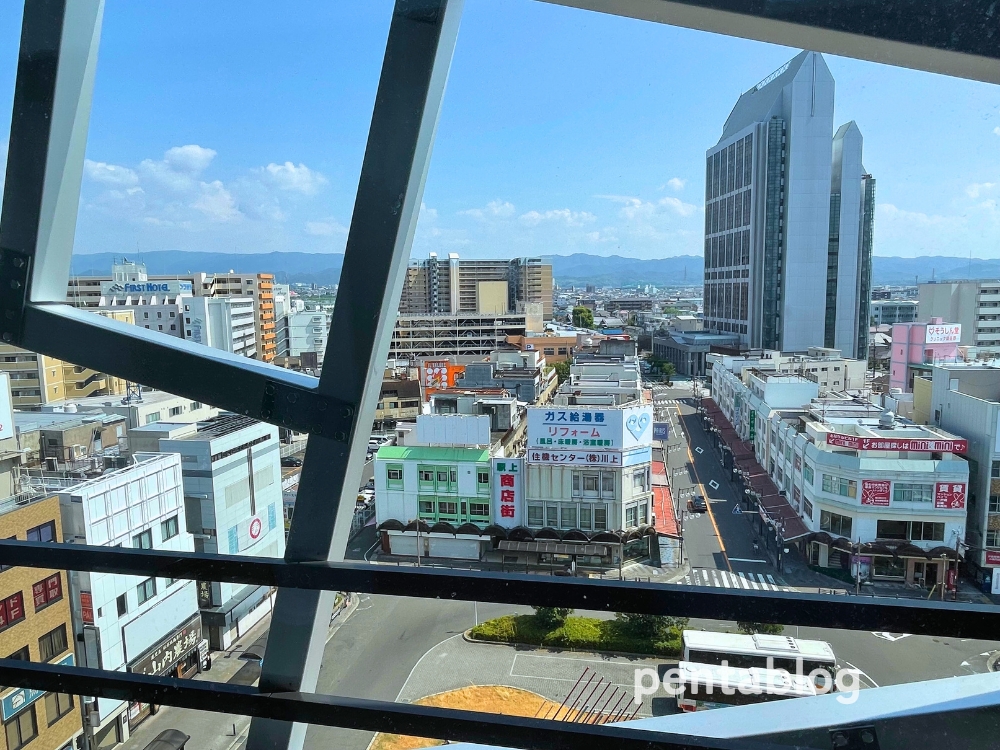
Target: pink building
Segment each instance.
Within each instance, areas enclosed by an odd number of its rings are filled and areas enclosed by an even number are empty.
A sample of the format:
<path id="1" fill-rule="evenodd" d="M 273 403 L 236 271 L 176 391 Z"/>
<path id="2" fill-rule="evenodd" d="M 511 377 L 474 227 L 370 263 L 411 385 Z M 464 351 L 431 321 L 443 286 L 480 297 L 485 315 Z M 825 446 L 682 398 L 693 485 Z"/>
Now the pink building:
<path id="1" fill-rule="evenodd" d="M 929 373 L 931 366 L 936 363 L 953 362 L 960 360 L 958 346 L 961 335 L 961 324 L 944 323 L 942 318 L 932 318 L 927 322 L 896 323 L 892 327 L 891 352 L 889 383 L 889 388 L 899 388 L 906 392 L 912 392 L 914 374 Z"/>

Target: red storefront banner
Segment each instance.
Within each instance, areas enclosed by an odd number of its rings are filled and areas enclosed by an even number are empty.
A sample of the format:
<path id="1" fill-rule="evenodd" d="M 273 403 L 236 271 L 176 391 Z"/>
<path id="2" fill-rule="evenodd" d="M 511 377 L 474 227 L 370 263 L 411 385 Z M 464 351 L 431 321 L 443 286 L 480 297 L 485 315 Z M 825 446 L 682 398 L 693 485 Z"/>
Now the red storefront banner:
<path id="1" fill-rule="evenodd" d="M 88 591 L 80 591 L 80 599 L 82 619 L 83 623 L 88 624 L 94 624 L 94 613 L 93 608 L 92 593 Z"/>
<path id="2" fill-rule="evenodd" d="M 1000 551 L 991 551 L 987 550 L 985 553 L 985 564 L 988 566 L 996 566 L 1000 567 Z"/>
<path id="3" fill-rule="evenodd" d="M 937 509 L 964 509 L 966 505 L 966 483 L 936 483 L 934 506 Z"/>
<path id="4" fill-rule="evenodd" d="M 968 449 L 968 441 L 964 439 L 948 440 L 932 440 L 901 438 L 880 438 L 864 437 L 834 433 L 828 433 L 826 439 L 828 445 L 848 448 L 856 450 L 876 450 L 926 452 L 942 452 L 965 453 Z"/>
<path id="5" fill-rule="evenodd" d="M 886 507 L 890 506 L 890 490 L 891 482 L 887 480 L 863 480 L 862 485 L 861 504 L 864 505 Z"/>

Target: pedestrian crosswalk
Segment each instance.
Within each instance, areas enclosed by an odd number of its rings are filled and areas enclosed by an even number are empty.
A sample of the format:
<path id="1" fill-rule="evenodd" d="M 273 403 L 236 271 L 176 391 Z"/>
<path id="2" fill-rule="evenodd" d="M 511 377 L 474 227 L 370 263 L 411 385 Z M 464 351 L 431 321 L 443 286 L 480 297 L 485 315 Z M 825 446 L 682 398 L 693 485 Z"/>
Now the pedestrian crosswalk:
<path id="1" fill-rule="evenodd" d="M 734 572 L 712 569 L 694 568 L 679 583 L 687 585 L 747 590 L 782 591 L 790 592 L 794 590 L 783 582 L 780 578 L 776 580 L 773 575 L 764 573 Z"/>
<path id="2" fill-rule="evenodd" d="M 682 403 L 682 401 L 678 399 L 670 399 L 654 398 L 654 404 L 658 406 L 676 404 Z"/>

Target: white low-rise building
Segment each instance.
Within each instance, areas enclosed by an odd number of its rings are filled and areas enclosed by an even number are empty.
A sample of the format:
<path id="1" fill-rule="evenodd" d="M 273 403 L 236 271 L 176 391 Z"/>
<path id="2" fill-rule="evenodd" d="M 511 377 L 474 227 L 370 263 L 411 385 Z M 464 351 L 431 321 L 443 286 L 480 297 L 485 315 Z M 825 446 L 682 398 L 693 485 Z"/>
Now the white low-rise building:
<path id="1" fill-rule="evenodd" d="M 773 507 L 787 503 L 798 517 L 781 520 L 779 514 L 770 513 L 784 541 L 795 541 L 811 565 L 821 568 L 837 568 L 855 573 L 859 560 L 861 577 L 933 584 L 942 582 L 953 564 L 965 538 L 969 466 L 962 456 L 967 450 L 967 441 L 938 428 L 906 423 L 864 399 L 841 393 L 820 396 L 818 383 L 800 376 L 748 369 L 734 372 L 716 365 L 713 375 L 713 401 L 708 410 L 718 408 L 727 423 L 718 430 L 728 465 L 737 476 L 743 476 L 763 507 L 770 505 L 762 495 L 774 493 Z M 748 448 L 767 479 L 751 477 L 754 465 L 735 454 Z"/>
<path id="2" fill-rule="evenodd" d="M 73 571 L 69 576 L 78 665 L 92 668 L 170 676 L 189 676 L 199 671 L 207 651 L 203 639 L 195 582 L 178 579 Z M 136 454 L 131 465 L 76 484 L 50 476 L 42 478 L 60 497 L 64 542 L 113 547 L 117 546 L 193 553 L 194 541 L 187 528 L 180 457 L 172 454 Z M 88 704 L 84 714 L 87 734 L 94 746 L 107 746 L 128 738 L 129 734 L 150 712 L 150 705 L 101 697 Z"/>

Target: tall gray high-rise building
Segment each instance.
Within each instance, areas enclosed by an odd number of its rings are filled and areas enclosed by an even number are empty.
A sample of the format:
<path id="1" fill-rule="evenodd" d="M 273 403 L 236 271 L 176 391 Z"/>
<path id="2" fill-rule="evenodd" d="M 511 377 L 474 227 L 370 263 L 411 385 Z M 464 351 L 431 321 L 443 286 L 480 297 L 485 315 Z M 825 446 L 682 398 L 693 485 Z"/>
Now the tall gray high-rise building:
<path id="1" fill-rule="evenodd" d="M 864 356 L 867 348 L 875 180 L 862 168 L 862 136 L 853 121 L 833 132 L 835 82 L 821 54 L 804 51 L 741 96 L 727 119 L 719 142 L 707 151 L 704 308 L 707 329 L 737 334 L 744 346 L 799 352 L 818 345 L 837 347 L 847 356 Z"/>

